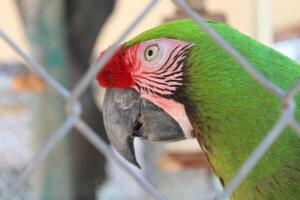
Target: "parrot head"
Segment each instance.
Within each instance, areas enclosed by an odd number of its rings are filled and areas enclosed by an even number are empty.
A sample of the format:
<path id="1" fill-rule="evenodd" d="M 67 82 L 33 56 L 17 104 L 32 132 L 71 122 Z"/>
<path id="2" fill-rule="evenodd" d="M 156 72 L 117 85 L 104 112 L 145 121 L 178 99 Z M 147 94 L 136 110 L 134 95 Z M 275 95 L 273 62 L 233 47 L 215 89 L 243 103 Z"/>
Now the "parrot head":
<path id="1" fill-rule="evenodd" d="M 254 79 L 222 48 L 211 39 L 207 33 L 191 20 L 177 20 L 148 30 L 121 45 L 97 74 L 96 79 L 101 87 L 107 88 L 103 104 L 104 125 L 111 143 L 122 156 L 134 165 L 139 166 L 136 160 L 133 142 L 136 137 L 146 141 L 175 141 L 195 137 L 198 141 L 210 164 L 215 174 L 220 178 L 222 185 L 226 186 L 230 180 L 238 171 L 244 162 L 273 126 L 279 116 L 280 98 L 265 88 Z M 286 194 L 290 195 L 288 199 L 299 199 L 299 189 L 299 181 L 295 179 L 295 170 L 285 169 L 299 169 L 299 142 L 291 129 L 285 129 L 284 132 L 264 155 L 232 195 L 232 199 L 240 199 L 256 197 L 260 199 L 277 196 L 281 199 L 287 199 Z M 277 52 L 221 22 L 206 21 L 208 25 L 237 50 L 264 76 L 283 89 L 287 89 L 298 79 L 300 72 L 298 64 Z M 285 176 L 288 183 L 285 188 L 276 178 Z M 271 184 L 273 187 L 264 187 Z"/>
<path id="2" fill-rule="evenodd" d="M 100 86 L 107 89 L 103 105 L 104 124 L 109 138 L 112 144 L 123 157 L 133 164 L 139 167 L 135 157 L 133 141 L 135 136 L 147 141 L 176 141 L 193 137 L 193 129 L 186 113 L 184 105 L 180 101 L 180 91 L 185 85 L 185 76 L 184 72 L 187 61 L 187 57 L 191 48 L 193 47 L 193 43 L 181 40 L 158 36 L 136 42 L 129 42 L 122 44 L 104 66 L 97 74 L 96 78 Z"/>

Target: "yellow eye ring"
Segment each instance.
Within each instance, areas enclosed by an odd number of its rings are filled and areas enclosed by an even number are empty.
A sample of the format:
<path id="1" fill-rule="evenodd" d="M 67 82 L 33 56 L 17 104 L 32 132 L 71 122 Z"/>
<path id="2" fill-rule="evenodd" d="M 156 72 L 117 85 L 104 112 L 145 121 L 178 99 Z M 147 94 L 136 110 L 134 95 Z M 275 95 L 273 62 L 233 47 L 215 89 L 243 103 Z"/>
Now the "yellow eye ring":
<path id="1" fill-rule="evenodd" d="M 148 61 L 153 61 L 157 56 L 158 55 L 159 47 L 155 44 L 156 45 L 151 45 L 148 47 L 146 49 L 144 53 L 145 60 Z"/>

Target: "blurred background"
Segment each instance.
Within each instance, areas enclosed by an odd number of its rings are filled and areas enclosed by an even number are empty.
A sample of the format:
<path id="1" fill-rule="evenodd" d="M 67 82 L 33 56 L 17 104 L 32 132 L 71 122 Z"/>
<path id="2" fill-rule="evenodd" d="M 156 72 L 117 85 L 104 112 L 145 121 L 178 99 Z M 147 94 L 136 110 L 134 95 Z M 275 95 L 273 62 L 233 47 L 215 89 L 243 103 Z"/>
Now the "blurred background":
<path id="1" fill-rule="evenodd" d="M 30 0 L 0 0 L 0 27 L 24 50 L 41 64 L 51 75 L 68 88 L 72 88 L 88 68 L 91 61 L 104 49 L 111 45 L 133 20 L 149 1 L 145 0 Z M 35 74 L 27 69 L 24 63 L 16 53 L 0 39 L 0 194 L 9 187 L 32 158 L 45 144 L 52 133 L 61 124 L 64 117 L 64 100 Z M 77 132 L 73 130 L 39 166 L 22 187 L 14 198 L 18 200 L 52 199 L 69 200 L 120 200 L 149 199 L 143 190 L 111 163 Z M 225 22 L 294 59 L 300 62 L 300 0 L 229 0 L 225 1 L 213 0 L 188 0 L 191 6 L 205 18 Z M 142 170 L 134 169 L 154 183 L 164 196 L 173 200 L 185 199 L 210 200 L 220 188 L 216 179 L 212 174 L 207 162 L 196 141 L 190 140 L 169 144 L 158 144 L 154 145 L 137 141 L 138 158 L 141 162 Z M 101 100 L 104 92 L 96 87 L 91 87 L 82 95 L 83 119 L 107 142 L 101 118 Z M 170 1 L 160 1 L 154 8 L 130 34 L 129 38 L 147 29 L 167 21 L 188 17 Z"/>

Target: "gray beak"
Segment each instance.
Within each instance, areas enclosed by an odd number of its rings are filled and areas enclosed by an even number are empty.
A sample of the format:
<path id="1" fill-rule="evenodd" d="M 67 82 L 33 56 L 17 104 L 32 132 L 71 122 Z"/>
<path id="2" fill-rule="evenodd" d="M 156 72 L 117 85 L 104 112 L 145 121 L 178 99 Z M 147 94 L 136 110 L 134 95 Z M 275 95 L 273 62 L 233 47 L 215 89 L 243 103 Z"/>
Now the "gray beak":
<path id="1" fill-rule="evenodd" d="M 184 135 L 182 130 L 178 123 L 160 108 L 149 101 L 140 97 L 139 93 L 133 89 L 108 89 L 106 92 L 103 104 L 103 115 L 105 128 L 111 143 L 124 158 L 131 163 L 140 168 L 140 167 L 136 159 L 133 142 L 135 136 L 147 141 L 175 141 L 184 139 Z"/>

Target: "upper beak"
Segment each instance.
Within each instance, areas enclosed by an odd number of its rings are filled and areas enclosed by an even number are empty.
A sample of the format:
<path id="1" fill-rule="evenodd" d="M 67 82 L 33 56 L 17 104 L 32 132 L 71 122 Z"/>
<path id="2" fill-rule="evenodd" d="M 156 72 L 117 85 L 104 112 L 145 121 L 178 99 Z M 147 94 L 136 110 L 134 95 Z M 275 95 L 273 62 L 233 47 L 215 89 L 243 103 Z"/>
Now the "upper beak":
<path id="1" fill-rule="evenodd" d="M 184 135 L 182 129 L 176 121 L 160 108 L 149 101 L 140 97 L 139 93 L 133 89 L 107 89 L 103 104 L 103 114 L 105 129 L 112 144 L 121 155 L 129 162 L 140 168 L 140 166 L 137 162 L 133 143 L 134 137 L 139 137 L 144 140 L 153 141 L 172 141 L 184 139 Z"/>

